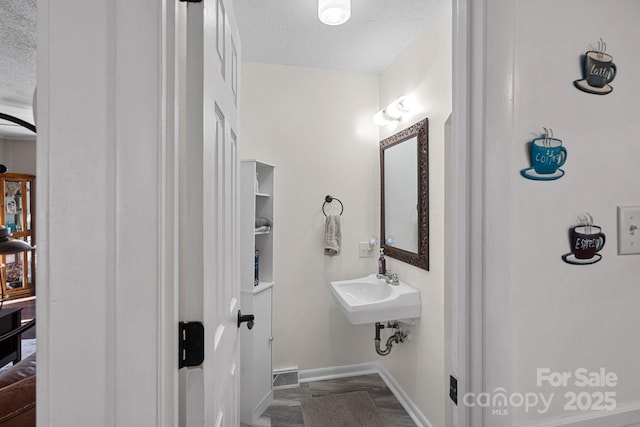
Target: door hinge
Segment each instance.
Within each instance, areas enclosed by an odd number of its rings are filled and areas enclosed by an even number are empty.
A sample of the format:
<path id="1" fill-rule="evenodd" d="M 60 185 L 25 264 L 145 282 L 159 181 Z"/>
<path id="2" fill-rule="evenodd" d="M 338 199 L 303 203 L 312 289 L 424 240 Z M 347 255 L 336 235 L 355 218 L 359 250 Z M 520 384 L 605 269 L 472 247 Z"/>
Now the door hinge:
<path id="1" fill-rule="evenodd" d="M 204 325 L 200 322 L 179 322 L 179 368 L 191 366 L 197 366 L 202 364 L 204 360 Z"/>
<path id="2" fill-rule="evenodd" d="M 457 385 L 457 378 L 452 375 L 450 375 L 450 380 L 449 395 L 451 400 L 457 405 L 458 401 L 458 395 L 457 397 L 458 392 Z"/>

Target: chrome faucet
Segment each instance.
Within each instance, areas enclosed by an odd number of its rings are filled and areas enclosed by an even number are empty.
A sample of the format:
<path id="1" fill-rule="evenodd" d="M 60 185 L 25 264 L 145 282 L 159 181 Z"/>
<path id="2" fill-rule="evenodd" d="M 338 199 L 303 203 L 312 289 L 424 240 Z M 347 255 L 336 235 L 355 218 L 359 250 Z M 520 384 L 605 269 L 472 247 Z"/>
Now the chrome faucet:
<path id="1" fill-rule="evenodd" d="M 389 284 L 394 286 L 398 286 L 399 285 L 399 281 L 397 273 L 393 273 L 389 271 L 388 270 L 385 274 L 381 274 L 379 273 L 375 276 L 379 279 L 385 279 L 385 281 Z"/>

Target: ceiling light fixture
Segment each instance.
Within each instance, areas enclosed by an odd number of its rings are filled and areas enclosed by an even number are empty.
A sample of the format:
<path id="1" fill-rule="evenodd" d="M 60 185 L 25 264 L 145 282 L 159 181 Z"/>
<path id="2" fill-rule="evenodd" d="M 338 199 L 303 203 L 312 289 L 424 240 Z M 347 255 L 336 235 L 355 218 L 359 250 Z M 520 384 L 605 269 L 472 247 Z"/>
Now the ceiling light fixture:
<path id="1" fill-rule="evenodd" d="M 350 18 L 351 6 L 351 0 L 318 0 L 318 16 L 321 22 L 327 25 L 334 26 L 343 24 Z"/>
<path id="2" fill-rule="evenodd" d="M 26 128 L 30 130 L 35 133 L 36 133 L 36 127 L 33 125 L 21 119 L 11 115 L 3 113 L 0 113 L 0 119 L 8 121 L 17 124 Z"/>

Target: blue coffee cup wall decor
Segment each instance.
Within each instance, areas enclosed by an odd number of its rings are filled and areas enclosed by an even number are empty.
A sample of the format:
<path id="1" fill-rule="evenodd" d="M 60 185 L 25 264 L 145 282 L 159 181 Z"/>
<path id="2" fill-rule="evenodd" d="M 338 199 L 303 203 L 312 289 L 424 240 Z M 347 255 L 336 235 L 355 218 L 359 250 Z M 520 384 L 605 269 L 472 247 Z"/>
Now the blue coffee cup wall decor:
<path id="1" fill-rule="evenodd" d="M 580 90 L 587 93 L 599 95 L 606 95 L 612 92 L 613 88 L 610 84 L 617 75 L 617 67 L 613 61 L 613 57 L 606 53 L 606 43 L 600 38 L 597 49 L 592 47 L 582 58 L 583 64 L 583 78 L 575 81 L 574 82 L 575 87 Z"/>
<path id="2" fill-rule="evenodd" d="M 536 138 L 531 141 L 531 167 L 522 170 L 521 175 L 527 179 L 543 181 L 555 180 L 564 176 L 564 170 L 559 168 L 565 164 L 567 157 L 567 151 L 560 139 L 548 136 L 548 131 L 545 136 Z"/>

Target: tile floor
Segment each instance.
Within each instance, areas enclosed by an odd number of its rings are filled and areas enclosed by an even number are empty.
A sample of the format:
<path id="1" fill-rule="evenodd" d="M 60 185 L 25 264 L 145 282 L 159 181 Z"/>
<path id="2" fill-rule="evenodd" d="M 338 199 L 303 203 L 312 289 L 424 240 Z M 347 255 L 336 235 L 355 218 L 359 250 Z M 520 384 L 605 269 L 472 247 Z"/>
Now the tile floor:
<path id="1" fill-rule="evenodd" d="M 308 398 L 358 391 L 364 391 L 368 392 L 384 419 L 384 425 L 388 427 L 415 427 L 416 425 L 378 374 L 360 376 L 304 383 L 296 388 L 274 390 L 274 397 L 273 404 L 268 408 L 255 426 L 265 427 L 303 427 L 301 400 Z M 248 427 L 245 423 L 241 427 Z"/>
<path id="2" fill-rule="evenodd" d="M 274 402 L 265 412 L 255 427 L 303 427 L 301 402 L 303 399 L 357 391 L 367 391 L 370 395 L 384 419 L 385 427 L 415 427 L 416 425 L 378 374 L 367 375 L 304 383 L 296 388 L 274 390 Z M 8 305 L 16 307 L 23 307 L 23 318 L 33 318 L 35 314 L 35 298 L 30 300 L 16 302 Z M 23 334 L 22 339 L 35 338 L 35 328 L 31 328 L 27 333 Z M 291 380 L 283 376 L 282 380 L 285 384 Z M 241 427 L 248 427 L 245 423 Z"/>

